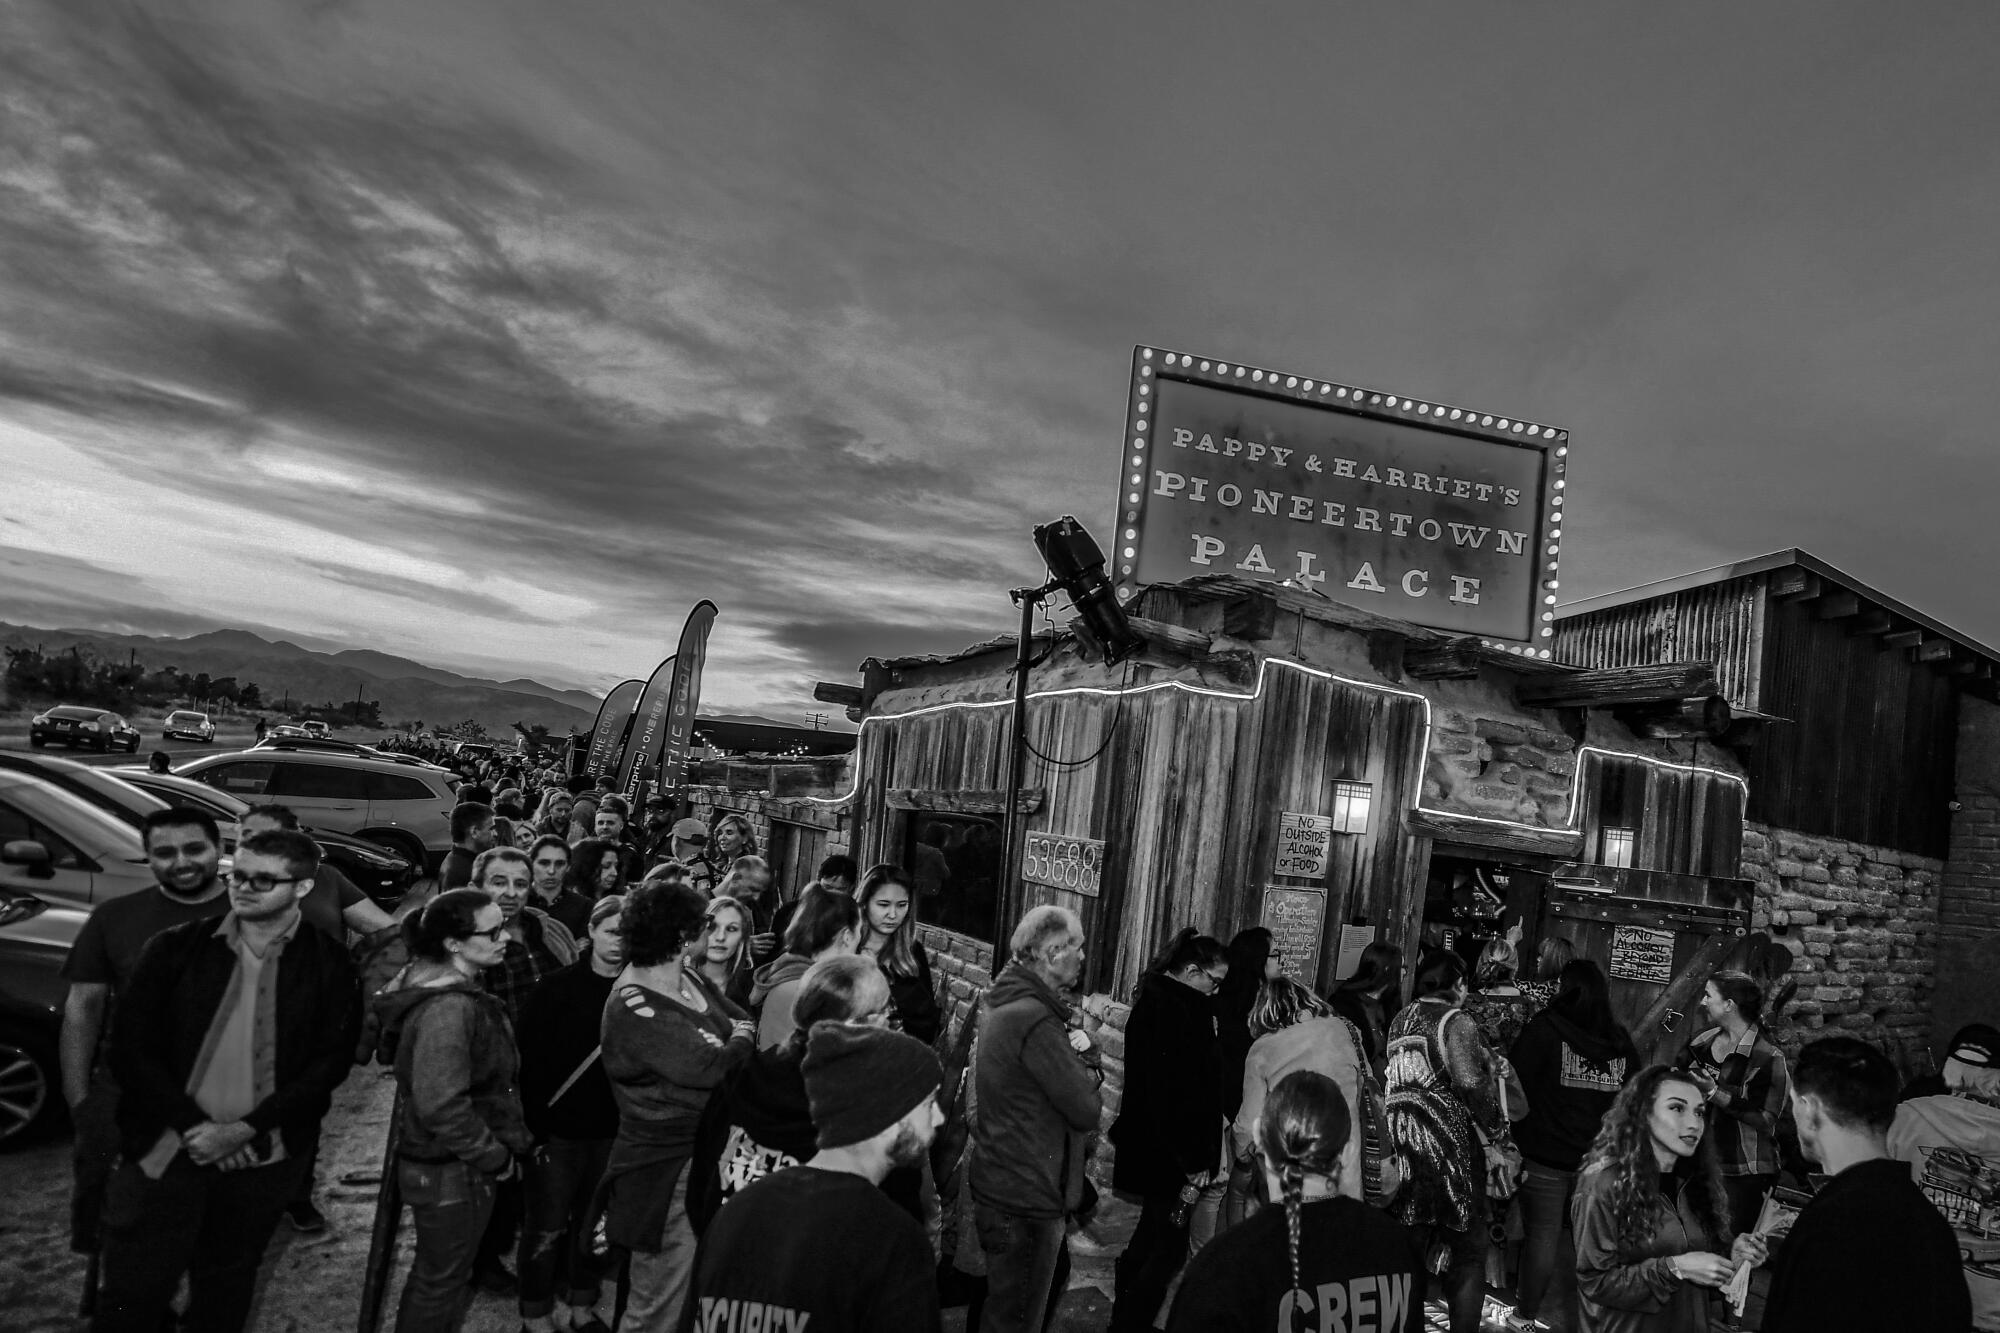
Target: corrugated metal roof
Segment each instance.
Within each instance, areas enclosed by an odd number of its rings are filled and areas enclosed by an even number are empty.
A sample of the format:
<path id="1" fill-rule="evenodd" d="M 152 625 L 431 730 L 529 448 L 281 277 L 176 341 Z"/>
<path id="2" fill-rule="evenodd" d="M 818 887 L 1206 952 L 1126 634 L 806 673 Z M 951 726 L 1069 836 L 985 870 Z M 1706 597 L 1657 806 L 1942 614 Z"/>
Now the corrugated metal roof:
<path id="1" fill-rule="evenodd" d="M 1737 562 L 1718 566 L 1563 604 L 1557 608 L 1557 622 L 1651 601 L 1745 577 L 1797 566 L 1939 637 L 1944 638 L 1999 665 L 2000 652 L 1902 602 L 1883 593 L 1803 550 L 1792 548 Z"/>

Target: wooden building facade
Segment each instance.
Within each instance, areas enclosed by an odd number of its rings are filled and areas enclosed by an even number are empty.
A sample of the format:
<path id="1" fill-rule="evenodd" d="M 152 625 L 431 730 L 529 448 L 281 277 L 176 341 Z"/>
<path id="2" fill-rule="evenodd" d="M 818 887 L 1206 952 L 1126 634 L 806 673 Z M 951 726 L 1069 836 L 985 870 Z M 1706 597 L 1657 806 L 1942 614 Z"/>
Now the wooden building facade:
<path id="1" fill-rule="evenodd" d="M 1149 649 L 1120 668 L 1101 666 L 1064 636 L 1032 672 L 1024 810 L 1027 838 L 1061 839 L 1094 863 L 1076 888 L 998 880 L 1015 643 L 1002 639 L 953 656 L 866 662 L 856 701 L 863 728 L 846 807 L 858 860 L 902 862 L 918 883 L 920 920 L 1000 946 L 1025 907 L 1046 900 L 1078 910 L 1089 937 L 1086 990 L 1125 995 L 1162 941 L 1188 923 L 1225 939 L 1281 909 L 1292 914 L 1283 931 L 1314 955 L 1301 978 L 1324 989 L 1336 979 L 1343 926 L 1367 927 L 1414 959 L 1421 943 L 1519 914 L 1533 943 L 1543 929 L 1591 932 L 1588 913 L 1560 916 L 1566 898 L 1678 915 L 1739 936 L 1748 926 L 1747 889 L 1733 877 L 1745 812 L 1740 764 L 1680 717 L 1714 687 L 1707 666 L 1589 672 L 1395 622 L 1280 586 L 1214 577 L 1146 588 L 1131 606 Z M 1618 830 L 1615 865 L 1602 866 L 1607 829 Z M 1609 963 L 1613 927 L 1588 952 Z M 1316 839 L 1324 858 L 1297 855 Z M 1348 831 L 1324 831 L 1337 814 Z"/>
<path id="2" fill-rule="evenodd" d="M 1805 552 L 1792 550 L 1568 605 L 1557 613 L 1556 659 L 1581 667 L 1608 668 L 1663 661 L 1713 661 L 1720 691 L 1738 712 L 1770 715 L 1770 722 L 1743 726 L 1729 737 L 1750 779 L 1749 819 L 1756 823 L 1943 859 L 1949 850 L 1960 693 L 1993 700 L 2000 685 L 2000 659 L 1975 641 L 1873 590 Z"/>

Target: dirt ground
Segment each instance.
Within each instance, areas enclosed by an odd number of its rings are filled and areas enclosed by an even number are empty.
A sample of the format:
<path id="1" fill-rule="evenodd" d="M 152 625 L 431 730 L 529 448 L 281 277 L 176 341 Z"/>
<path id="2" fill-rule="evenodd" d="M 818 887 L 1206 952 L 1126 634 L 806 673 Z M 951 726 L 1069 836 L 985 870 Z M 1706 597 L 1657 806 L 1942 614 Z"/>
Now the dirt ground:
<path id="1" fill-rule="evenodd" d="M 338 1092 L 321 1148 L 319 1198 L 330 1225 L 322 1236 L 302 1237 L 282 1223 L 265 1258 L 252 1333 L 327 1333 L 355 1328 L 376 1200 L 375 1186 L 393 1098 L 393 1084 L 379 1068 L 357 1068 Z M 85 1265 L 66 1245 L 70 1187 L 69 1146 L 65 1138 L 37 1142 L 0 1157 L 0 1333 L 82 1333 L 87 1324 L 75 1316 Z M 1108 1322 L 1109 1261 L 1129 1230 L 1129 1218 L 1103 1238 L 1080 1238 L 1075 1248 L 1077 1271 L 1062 1311 L 1059 1333 L 1090 1333 Z M 514 1333 L 520 1326 L 513 1299 L 480 1293 L 466 1323 L 466 1333 Z M 395 1276 L 385 1301 L 385 1328 L 392 1327 L 401 1277 L 408 1272 L 410 1230 L 405 1226 Z M 963 1309 L 946 1312 L 945 1329 L 952 1333 L 963 1330 Z M 369 1183 L 342 1183 L 360 1177 Z"/>

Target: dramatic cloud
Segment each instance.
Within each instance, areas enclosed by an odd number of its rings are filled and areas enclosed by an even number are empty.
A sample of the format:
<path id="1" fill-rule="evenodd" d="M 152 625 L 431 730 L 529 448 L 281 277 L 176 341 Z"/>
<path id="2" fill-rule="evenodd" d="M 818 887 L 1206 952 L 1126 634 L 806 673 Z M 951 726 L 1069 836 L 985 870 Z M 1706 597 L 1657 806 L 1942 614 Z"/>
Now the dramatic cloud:
<path id="1" fill-rule="evenodd" d="M 549 668 L 595 687 L 649 670 L 698 596 L 722 604 L 706 691 L 715 707 L 801 715 L 811 684 L 869 655 L 947 649 L 1010 626 L 1004 588 L 1034 575 L 1028 526 L 1067 510 L 1101 526 L 1110 506 L 1129 345 L 1148 340 L 1560 422 L 1576 437 L 1566 590 L 1583 594 L 1783 545 L 1803 545 L 1975 634 L 2000 637 L 1989 602 L 1936 572 L 1992 557 L 1983 507 L 2000 467 L 1976 423 L 2000 337 L 1989 317 L 2000 275 L 1988 224 L 2000 197 L 1991 146 L 1993 13 L 1970 8 L 1913 25 L 1866 6 L 1641 15 L 1529 9 L 1434 16 L 1321 9 L 732 6 L 663 12 L 597 0 L 403 0 L 320 5 L 26 0 L 0 14 L 0 435 L 11 469 L 3 540 L 49 558 L 36 583 L 0 587 L 0 616 L 69 599 L 78 614 L 254 623 L 445 663 Z"/>

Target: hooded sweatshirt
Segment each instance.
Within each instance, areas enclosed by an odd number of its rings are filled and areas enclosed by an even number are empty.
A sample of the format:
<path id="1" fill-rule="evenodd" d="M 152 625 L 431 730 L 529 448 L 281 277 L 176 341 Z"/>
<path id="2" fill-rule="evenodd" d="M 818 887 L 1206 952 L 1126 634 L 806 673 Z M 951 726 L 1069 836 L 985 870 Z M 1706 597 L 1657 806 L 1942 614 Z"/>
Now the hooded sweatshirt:
<path id="1" fill-rule="evenodd" d="M 967 1182 L 975 1201 L 1006 1214 L 1033 1219 L 1057 1219 L 1080 1202 L 1086 1134 L 1097 1128 L 1102 1113 L 1100 1055 L 1094 1044 L 1081 1056 L 1070 1047 L 1067 1032 L 1068 1009 L 1055 989 L 1017 962 L 1010 962 L 986 992 L 972 1069 L 978 1112 Z"/>
<path id="2" fill-rule="evenodd" d="M 1544 1011 L 1529 1022 L 1514 1045 L 1511 1059 L 1527 1096 L 1528 1115 L 1513 1126 L 1514 1140 L 1524 1157 L 1552 1170 L 1576 1172 L 1622 1083 L 1638 1068 L 1629 1046 L 1604 1039 L 1575 1025 L 1558 1006 Z"/>
<path id="3" fill-rule="evenodd" d="M 811 959 L 788 952 L 756 969 L 751 994 L 751 1004 L 759 1013 L 758 1049 L 785 1046 L 794 1030 L 792 1012 L 800 982 L 812 963 Z"/>
<path id="4" fill-rule="evenodd" d="M 393 1066 L 402 1095 L 400 1156 L 414 1161 L 439 1163 L 457 1160 L 494 1175 L 504 1171 L 514 1155 L 526 1153 L 531 1145 L 517 1085 L 518 1063 L 513 1034 L 501 1003 L 450 966 L 419 960 L 403 972 L 373 1003 L 382 1021 L 379 1060 Z"/>

